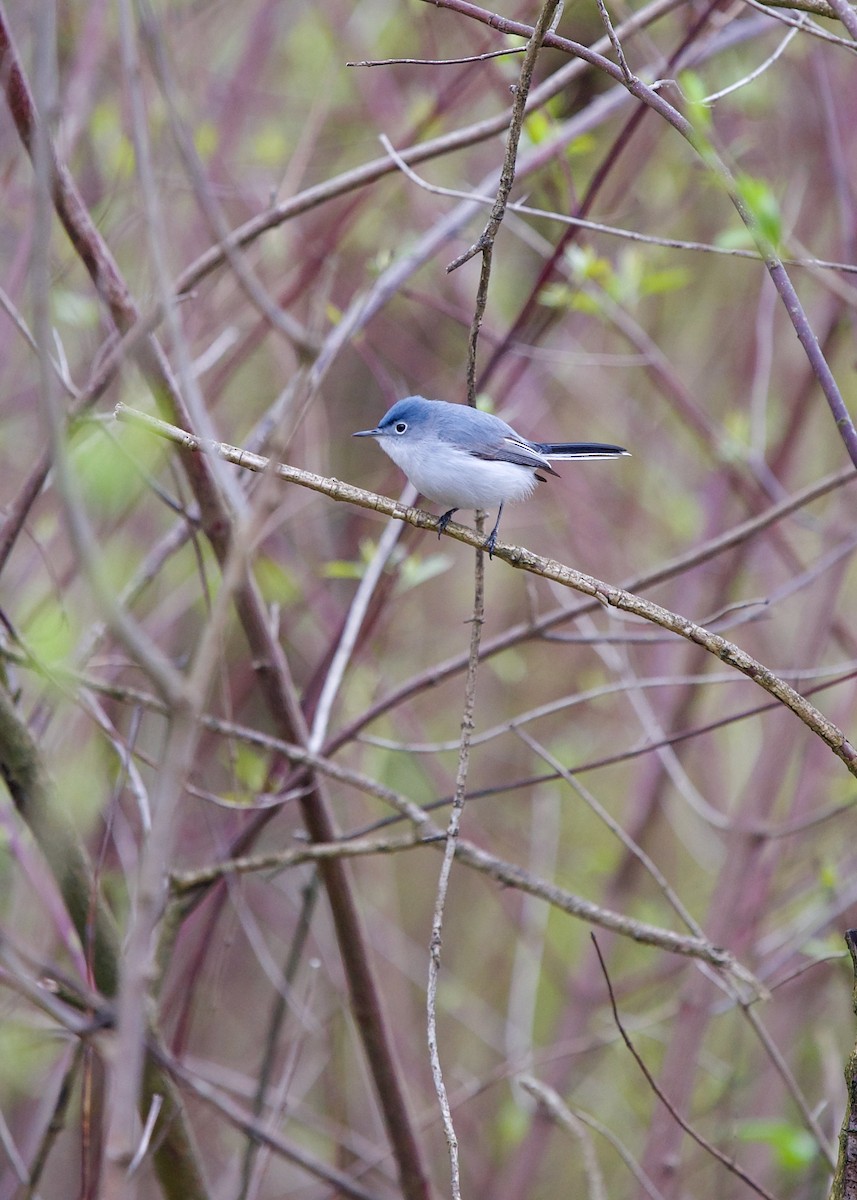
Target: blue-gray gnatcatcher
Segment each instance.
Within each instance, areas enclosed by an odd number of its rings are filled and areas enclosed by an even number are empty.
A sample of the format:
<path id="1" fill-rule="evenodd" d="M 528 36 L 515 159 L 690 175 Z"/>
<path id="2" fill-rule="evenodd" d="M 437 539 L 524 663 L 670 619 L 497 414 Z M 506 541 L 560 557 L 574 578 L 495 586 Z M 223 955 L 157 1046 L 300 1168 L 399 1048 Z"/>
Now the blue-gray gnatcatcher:
<path id="1" fill-rule="evenodd" d="M 557 476 L 548 460 L 607 459 L 629 454 L 623 447 L 597 443 L 544 443 L 528 441 L 497 416 L 464 405 L 412 396 L 394 403 L 376 428 L 354 433 L 354 437 L 374 437 L 424 497 L 446 508 L 438 523 L 439 537 L 458 508 L 489 509 L 499 506 L 496 522 L 485 544 L 490 557 L 493 553 L 504 503 L 528 498 L 538 481 L 546 482 L 541 472 Z"/>

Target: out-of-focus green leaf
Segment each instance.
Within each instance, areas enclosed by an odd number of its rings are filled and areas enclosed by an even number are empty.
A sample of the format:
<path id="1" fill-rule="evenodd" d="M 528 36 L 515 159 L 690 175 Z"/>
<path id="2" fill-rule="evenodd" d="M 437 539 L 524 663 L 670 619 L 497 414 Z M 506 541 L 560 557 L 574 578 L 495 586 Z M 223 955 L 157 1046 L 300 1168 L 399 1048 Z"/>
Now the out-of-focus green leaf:
<path id="1" fill-rule="evenodd" d="M 712 108 L 704 100 L 709 91 L 701 77 L 696 72 L 688 70 L 680 73 L 678 81 L 684 100 L 686 113 L 697 134 L 707 139 L 712 123 Z"/>
<path id="2" fill-rule="evenodd" d="M 729 461 L 740 461 L 746 458 L 750 437 L 750 416 L 746 411 L 733 408 L 726 413 L 723 420 L 723 425 L 727 438 L 727 443 L 724 449 L 725 455 Z"/>
<path id="3" fill-rule="evenodd" d="M 34 1080 L 47 1070 L 57 1055 L 59 1043 L 45 1036 L 42 1032 L 5 1019 L 0 1025 L 0 1060 L 3 1064 L 3 1070 L 0 1074 L 0 1097 L 5 1105 L 18 1096 L 27 1096 L 31 1092 Z"/>
<path id="4" fill-rule="evenodd" d="M 97 426 L 87 428 L 75 438 L 69 450 L 71 464 L 76 473 L 86 503 L 98 514 L 119 514 L 138 496 L 144 485 L 141 476 L 150 469 L 164 448 L 144 430 L 123 424 L 117 433 L 116 443 Z M 139 466 L 139 472 L 134 469 L 133 462 Z"/>
<path id="5" fill-rule="evenodd" d="M 819 1156 L 819 1149 L 815 1138 L 804 1128 L 784 1121 L 759 1119 L 742 1122 L 737 1126 L 737 1135 L 742 1141 L 765 1144 L 772 1149 L 778 1166 L 787 1173 L 795 1173 L 805 1170 Z"/>
<path id="6" fill-rule="evenodd" d="M 739 194 L 764 239 L 775 249 L 779 248 L 782 238 L 782 220 L 780 204 L 770 185 L 763 179 L 742 173 L 738 176 L 736 181 Z"/>
<path id="7" fill-rule="evenodd" d="M 58 325 L 66 325 L 78 330 L 86 330 L 96 328 L 99 320 L 99 307 L 94 296 L 59 288 L 52 293 L 52 305 L 54 318 Z"/>
<path id="8" fill-rule="evenodd" d="M 453 562 L 451 555 L 440 553 L 435 553 L 423 557 L 416 555 L 411 555 L 401 564 L 398 591 L 402 593 L 417 587 L 435 577 L 449 570 Z"/>
<path id="9" fill-rule="evenodd" d="M 250 792 L 257 793 L 263 789 L 267 778 L 269 767 L 269 756 L 257 748 L 240 741 L 235 747 L 233 757 L 233 765 L 236 781 L 241 784 Z"/>
<path id="10" fill-rule="evenodd" d="M 279 561 L 265 555 L 260 555 L 255 559 L 254 568 L 256 578 L 266 603 L 293 604 L 300 599 L 301 591 L 295 576 Z"/>
<path id="11" fill-rule="evenodd" d="M 509 649 L 501 654 L 492 656 L 488 661 L 495 675 L 505 684 L 510 684 L 519 682 L 527 677 L 527 665 L 525 655 L 514 649 Z"/>
<path id="12" fill-rule="evenodd" d="M 366 568 L 365 563 L 343 560 L 330 560 L 322 566 L 322 577 L 330 579 L 352 579 L 357 580 L 362 579 Z"/>
<path id="13" fill-rule="evenodd" d="M 65 663 L 72 651 L 76 638 L 76 630 L 71 626 L 69 614 L 58 602 L 52 601 L 42 605 L 24 627 L 22 632 L 26 642 L 38 660 L 48 667 Z"/>
<path id="14" fill-rule="evenodd" d="M 742 223 L 721 232 L 714 239 L 714 244 L 725 249 L 755 249 L 755 243 L 749 230 Z"/>
<path id="15" fill-rule="evenodd" d="M 120 109 L 112 103 L 98 104 L 93 110 L 89 122 L 89 132 L 97 148 L 99 158 L 103 168 L 115 179 L 127 179 L 133 175 L 135 167 L 135 156 L 132 141 L 125 134 L 120 123 Z"/>
<path id="16" fill-rule="evenodd" d="M 525 1135 L 530 1124 L 530 1118 L 525 1109 L 510 1096 L 503 1104 L 498 1114 L 495 1126 L 497 1138 L 502 1149 L 507 1152 L 510 1147 L 518 1145 Z"/>
<path id="17" fill-rule="evenodd" d="M 543 109 L 537 109 L 528 115 L 524 123 L 525 134 L 533 145 L 538 145 L 545 141 L 553 128 L 553 123 Z"/>
<path id="18" fill-rule="evenodd" d="M 640 290 L 643 295 L 651 295 L 662 294 L 677 291 L 687 286 L 692 278 L 692 273 L 688 268 L 680 267 L 661 269 L 646 272 L 640 281 Z"/>
<path id="19" fill-rule="evenodd" d="M 253 158 L 262 165 L 271 168 L 281 166 L 287 157 L 289 149 L 289 144 L 281 123 L 272 121 L 264 124 L 257 130 L 252 139 L 250 147 Z"/>
<path id="20" fill-rule="evenodd" d="M 196 127 L 194 133 L 194 142 L 197 153 L 204 163 L 216 152 L 220 138 L 220 134 L 216 125 L 209 121 L 202 121 Z"/>
<path id="21" fill-rule="evenodd" d="M 598 147 L 598 142 L 594 135 L 586 133 L 579 136 L 571 141 L 566 149 L 566 153 L 569 158 L 582 156 L 590 153 Z"/>
<path id="22" fill-rule="evenodd" d="M 836 891 L 841 883 L 841 879 L 837 864 L 828 860 L 820 866 L 818 875 L 821 886 L 830 891 Z"/>

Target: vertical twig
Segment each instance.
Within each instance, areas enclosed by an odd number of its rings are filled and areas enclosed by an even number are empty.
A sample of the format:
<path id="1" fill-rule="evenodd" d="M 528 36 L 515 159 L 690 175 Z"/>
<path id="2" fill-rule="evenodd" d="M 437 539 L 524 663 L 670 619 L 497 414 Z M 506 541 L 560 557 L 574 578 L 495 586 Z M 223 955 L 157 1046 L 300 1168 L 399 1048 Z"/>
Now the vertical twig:
<path id="1" fill-rule="evenodd" d="M 837 17 L 845 27 L 853 39 L 857 42 L 857 13 L 847 0 L 829 0 L 830 5 Z"/>
<path id="2" fill-rule="evenodd" d="M 845 1070 L 845 1081 L 847 1093 L 847 1100 L 839 1137 L 839 1155 L 830 1196 L 831 1200 L 857 1200 L 857 1043 L 848 1058 Z M 852 1009 L 857 1015 L 857 930 L 849 929 L 844 935 L 850 956 L 855 980 L 852 995 Z"/>
<path id="3" fill-rule="evenodd" d="M 617 56 L 617 60 L 626 82 L 631 82 L 633 76 L 626 60 L 622 46 L 611 20 L 604 0 L 597 0 L 598 9 L 612 47 Z"/>
<path id="4" fill-rule="evenodd" d="M 472 734 L 481 633 L 484 616 L 484 552 L 480 547 L 476 552 L 474 601 L 468 667 L 465 686 L 465 699 L 461 725 L 461 736 L 455 790 L 446 836 L 444 855 L 438 882 L 431 934 L 427 1005 L 427 1034 L 433 1080 L 441 1111 L 443 1126 L 450 1154 L 452 1200 L 461 1200 L 458 1145 L 438 1051 L 436 1004 L 444 912 L 452 864 L 456 851 L 465 801 L 470 745 Z M 481 540 L 484 530 L 484 514 L 478 512 L 476 521 L 477 533 Z"/>
<path id="5" fill-rule="evenodd" d="M 515 176 L 517 154 L 535 62 L 545 36 L 550 30 L 561 0 L 546 0 L 526 48 L 518 83 L 513 86 L 514 98 L 505 155 L 495 202 L 484 229 L 475 243 L 448 265 L 447 272 L 452 272 L 478 254 L 482 255 L 480 278 L 470 332 L 467 369 L 467 403 L 473 406 L 475 402 L 476 353 L 479 333 L 484 315 L 491 272 L 494 240 L 502 222 Z"/>

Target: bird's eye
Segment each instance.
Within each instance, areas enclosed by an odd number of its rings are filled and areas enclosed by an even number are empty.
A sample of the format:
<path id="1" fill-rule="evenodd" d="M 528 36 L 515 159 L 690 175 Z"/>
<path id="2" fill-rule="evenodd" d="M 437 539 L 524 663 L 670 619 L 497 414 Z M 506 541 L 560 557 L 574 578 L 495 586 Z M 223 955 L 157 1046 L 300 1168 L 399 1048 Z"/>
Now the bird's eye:
<path id="1" fill-rule="evenodd" d="M 407 431 L 408 427 L 407 423 L 403 421 L 400 421 L 395 424 L 394 428 L 396 433 L 400 435 L 405 433 Z"/>

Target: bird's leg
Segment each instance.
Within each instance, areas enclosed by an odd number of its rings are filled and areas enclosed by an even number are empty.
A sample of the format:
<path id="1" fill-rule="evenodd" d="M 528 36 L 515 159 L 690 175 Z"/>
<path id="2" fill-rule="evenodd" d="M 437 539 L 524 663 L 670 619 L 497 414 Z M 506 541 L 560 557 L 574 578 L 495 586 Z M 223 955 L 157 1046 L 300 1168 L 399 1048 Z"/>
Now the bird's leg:
<path id="1" fill-rule="evenodd" d="M 459 510 L 456 508 L 452 508 L 444 513 L 438 520 L 437 526 L 438 530 L 438 538 L 440 539 L 441 536 L 446 529 L 452 517 Z"/>
<path id="2" fill-rule="evenodd" d="M 496 542 L 498 530 L 503 509 L 503 504 L 501 503 L 498 513 L 497 519 L 493 528 L 486 542 L 486 549 L 488 550 L 489 560 L 492 558 Z"/>

